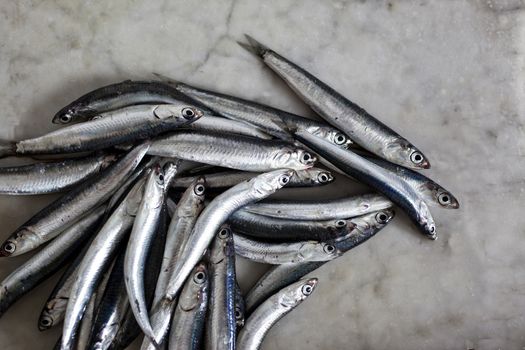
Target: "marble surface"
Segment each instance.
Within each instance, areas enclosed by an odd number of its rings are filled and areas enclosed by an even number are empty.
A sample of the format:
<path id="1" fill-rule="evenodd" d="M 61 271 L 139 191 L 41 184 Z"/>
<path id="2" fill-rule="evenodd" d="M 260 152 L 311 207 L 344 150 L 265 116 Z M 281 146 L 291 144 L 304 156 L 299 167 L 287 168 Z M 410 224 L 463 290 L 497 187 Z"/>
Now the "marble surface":
<path id="1" fill-rule="evenodd" d="M 50 122 L 52 115 L 65 104 L 93 88 L 125 79 L 150 78 L 153 70 L 190 83 L 255 100 L 309 116 L 314 116 L 264 65 L 236 44 L 246 32 L 292 59 L 371 112 L 417 145 L 430 158 L 433 168 L 426 173 L 452 191 L 461 200 L 460 211 L 434 210 L 439 238 L 435 243 L 420 236 L 402 214 L 374 239 L 315 272 L 321 281 L 315 295 L 273 328 L 264 343 L 263 349 L 523 349 L 525 345 L 525 263 L 524 179 L 525 5 L 519 0 L 296 1 L 292 0 L 268 1 L 106 1 L 4 1 L 0 3 L 0 139 L 32 137 L 55 128 Z M 58 330 L 40 333 L 35 325 L 41 306 L 56 281 L 55 276 L 22 299 L 0 320 L 0 345 L 5 350 L 50 349 L 58 336 Z M 49 196 L 26 198 L 0 198 L 1 238 L 6 236 L 50 200 Z M 340 178 L 334 185 L 316 191 L 296 190 L 293 195 L 336 197 L 356 191 L 356 184 Z M 248 287 L 265 268 L 240 262 L 239 273 L 243 289 Z M 28 257 L 0 260 L 0 278 L 5 276 Z"/>

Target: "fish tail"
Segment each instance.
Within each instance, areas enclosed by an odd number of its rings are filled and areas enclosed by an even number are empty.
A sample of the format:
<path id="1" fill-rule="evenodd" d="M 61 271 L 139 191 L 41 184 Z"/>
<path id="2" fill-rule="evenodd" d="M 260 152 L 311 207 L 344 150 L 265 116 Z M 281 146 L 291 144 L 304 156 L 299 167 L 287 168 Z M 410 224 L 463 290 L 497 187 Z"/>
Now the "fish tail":
<path id="1" fill-rule="evenodd" d="M 3 158 L 16 155 L 16 143 L 11 141 L 0 141 L 0 158 Z"/>
<path id="2" fill-rule="evenodd" d="M 238 42 L 240 41 L 236 42 L 242 47 L 248 51 L 262 58 L 264 57 L 264 56 L 270 49 L 259 42 L 252 37 L 246 34 L 245 33 L 246 40 L 247 38 L 248 43 Z"/>

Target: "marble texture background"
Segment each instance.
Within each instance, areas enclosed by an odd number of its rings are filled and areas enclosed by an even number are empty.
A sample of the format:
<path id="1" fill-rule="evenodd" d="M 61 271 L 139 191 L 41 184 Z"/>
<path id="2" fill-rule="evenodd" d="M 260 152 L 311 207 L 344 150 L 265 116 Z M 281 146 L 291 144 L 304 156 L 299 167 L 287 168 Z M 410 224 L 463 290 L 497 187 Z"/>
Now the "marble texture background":
<path id="1" fill-rule="evenodd" d="M 18 139 L 37 135 L 55 128 L 49 120 L 60 107 L 93 88 L 126 79 L 150 78 L 153 70 L 202 87 L 207 87 L 265 103 L 308 116 L 314 116 L 269 70 L 235 43 L 247 32 L 313 73 L 384 121 L 421 148 L 431 161 L 433 168 L 426 173 L 449 189 L 461 200 L 460 211 L 434 210 L 439 238 L 435 243 L 420 236 L 403 215 L 372 240 L 315 272 L 321 281 L 315 295 L 277 325 L 266 338 L 263 349 L 525 349 L 525 261 L 524 168 L 525 4 L 518 0 L 293 1 L 222 0 L 180 1 L 54 1 L 4 1 L 0 3 L 0 139 Z M 58 336 L 57 330 L 39 334 L 36 324 L 40 309 L 56 280 L 55 276 L 22 299 L 0 320 L 0 345 L 5 350 L 50 349 Z M 26 198 L 0 197 L 0 218 L 2 239 L 50 200 L 50 196 Z M 315 191 L 315 196 L 334 197 L 360 190 L 355 184 L 340 178 L 334 185 Z M 248 288 L 265 268 L 240 262 L 239 273 L 243 288 Z M 0 278 L 5 276 L 28 257 L 0 260 Z M 294 196 L 313 197 L 311 190 L 295 190 Z"/>

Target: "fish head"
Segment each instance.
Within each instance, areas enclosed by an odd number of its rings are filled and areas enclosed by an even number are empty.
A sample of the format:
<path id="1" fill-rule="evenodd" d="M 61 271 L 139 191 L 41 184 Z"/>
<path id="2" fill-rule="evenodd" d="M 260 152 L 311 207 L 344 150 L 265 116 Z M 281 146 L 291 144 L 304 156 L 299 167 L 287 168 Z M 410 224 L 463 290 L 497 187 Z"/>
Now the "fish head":
<path id="1" fill-rule="evenodd" d="M 261 174 L 247 181 L 251 187 L 251 191 L 253 196 L 258 199 L 262 199 L 274 193 L 280 189 L 288 184 L 295 171 L 291 169 L 280 169 L 269 172 Z"/>
<path id="2" fill-rule="evenodd" d="M 195 309 L 199 305 L 199 301 L 202 297 L 201 293 L 205 287 L 206 288 L 209 279 L 207 267 L 205 263 L 201 262 L 195 266 L 195 267 L 192 271 L 190 278 L 186 284 L 183 288 L 178 298 L 178 307 L 185 311 L 190 311 Z"/>
<path id="3" fill-rule="evenodd" d="M 349 146 L 353 144 L 352 140 L 345 134 L 339 130 L 334 128 L 330 126 L 315 126 L 309 127 L 306 131 L 311 134 L 318 137 L 323 139 L 339 147 L 347 150 Z"/>
<path id="4" fill-rule="evenodd" d="M 234 255 L 233 234 L 231 230 L 229 225 L 223 224 L 219 229 L 211 246 L 209 257 L 210 263 L 214 264 L 218 264 L 222 262 L 226 257 Z"/>
<path id="5" fill-rule="evenodd" d="M 334 179 L 333 175 L 328 171 L 323 169 L 312 167 L 312 168 L 301 170 L 297 170 L 293 177 L 297 178 L 301 183 L 316 185 L 324 185 L 332 182 Z"/>
<path id="6" fill-rule="evenodd" d="M 279 299 L 279 304 L 283 307 L 287 309 L 291 309 L 311 295 L 316 287 L 318 283 L 318 278 L 309 278 L 307 279 L 303 279 L 296 282 L 287 287 L 283 290 Z"/>
<path id="7" fill-rule="evenodd" d="M 153 112 L 156 117 L 161 120 L 166 121 L 174 122 L 182 124 L 186 124 L 191 123 L 197 120 L 203 116 L 204 112 L 200 109 L 194 106 L 188 105 L 187 103 L 179 102 L 181 103 L 168 104 L 160 105 L 156 106 Z"/>
<path id="8" fill-rule="evenodd" d="M 420 199 L 418 207 L 418 214 L 419 212 L 418 222 L 425 235 L 429 238 L 433 240 L 437 239 L 436 228 L 435 223 L 428 207 L 426 203 Z"/>
<path id="9" fill-rule="evenodd" d="M 389 144 L 383 151 L 383 156 L 388 160 L 394 163 L 408 168 L 417 169 L 426 169 L 430 168 L 430 163 L 423 153 L 414 146 L 407 141 L 403 139 L 397 139 Z"/>
<path id="10" fill-rule="evenodd" d="M 41 241 L 37 234 L 27 227 L 21 228 L 15 233 L 9 239 L 4 242 L 0 248 L 0 256 L 4 256 L 6 257 L 13 256 L 17 256 L 27 252 L 37 247 L 41 242 Z"/>
<path id="11" fill-rule="evenodd" d="M 424 187 L 431 193 L 429 194 L 432 198 L 433 202 L 437 204 L 441 207 L 445 209 L 455 209 L 459 208 L 459 201 L 451 193 L 435 183 L 431 182 Z"/>
<path id="12" fill-rule="evenodd" d="M 288 168 L 297 170 L 301 170 L 311 168 L 315 163 L 317 159 L 310 153 L 302 149 L 298 148 L 283 148 L 274 158 L 274 168 Z"/>
<path id="13" fill-rule="evenodd" d="M 38 323 L 38 327 L 40 331 L 44 331 L 49 329 L 54 326 L 53 325 L 54 321 L 53 317 L 46 312 L 44 312 L 40 315 Z"/>
<path id="14" fill-rule="evenodd" d="M 64 125 L 69 124 L 79 119 L 87 119 L 94 116 L 98 113 L 87 106 L 80 104 L 75 104 L 73 105 L 69 105 L 63 108 L 55 114 L 52 120 L 53 124 L 60 124 Z"/>

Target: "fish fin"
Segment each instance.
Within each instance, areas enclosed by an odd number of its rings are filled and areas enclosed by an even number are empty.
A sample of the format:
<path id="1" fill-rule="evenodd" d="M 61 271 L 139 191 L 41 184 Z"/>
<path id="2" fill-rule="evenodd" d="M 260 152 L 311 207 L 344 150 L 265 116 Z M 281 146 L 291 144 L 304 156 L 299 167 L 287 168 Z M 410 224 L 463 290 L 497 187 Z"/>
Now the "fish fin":
<path id="1" fill-rule="evenodd" d="M 3 158 L 16 155 L 16 142 L 10 141 L 0 141 L 0 158 Z"/>
<path id="2" fill-rule="evenodd" d="M 249 43 L 245 43 L 238 41 L 236 42 L 243 48 L 259 57 L 263 58 L 265 54 L 269 51 L 271 51 L 270 49 L 259 42 L 252 37 L 246 34 L 244 34 L 248 42 Z"/>
<path id="3" fill-rule="evenodd" d="M 176 86 L 180 84 L 180 82 L 172 78 L 156 72 L 152 72 L 152 73 L 156 78 L 162 82 L 166 83 L 170 85 Z"/>

